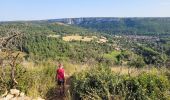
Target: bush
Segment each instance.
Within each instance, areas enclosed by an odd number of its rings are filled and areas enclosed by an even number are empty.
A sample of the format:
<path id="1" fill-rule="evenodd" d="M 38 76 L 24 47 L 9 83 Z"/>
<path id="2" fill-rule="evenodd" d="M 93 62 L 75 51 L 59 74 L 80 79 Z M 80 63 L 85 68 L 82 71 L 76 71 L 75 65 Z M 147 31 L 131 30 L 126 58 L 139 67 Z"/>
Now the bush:
<path id="1" fill-rule="evenodd" d="M 102 99 L 106 100 L 104 99 L 109 99 L 110 95 L 109 90 L 109 84 L 113 83 L 112 82 L 112 79 L 114 79 L 114 75 L 113 77 L 111 70 L 109 68 L 101 67 L 96 67 L 98 68 L 93 68 L 89 70 L 85 71 L 81 73 L 77 73 L 72 76 L 71 90 L 71 94 L 72 94 L 74 99 Z"/>
<path id="2" fill-rule="evenodd" d="M 167 93 L 169 90 L 169 83 L 167 77 L 162 75 L 158 75 L 150 73 L 143 73 L 136 77 L 127 77 L 121 82 L 116 86 L 117 91 L 119 90 L 116 95 L 120 95 L 128 100 L 135 100 L 133 99 L 140 100 L 146 100 L 150 99 L 152 100 L 159 99 L 164 100 L 168 99 L 168 95 Z"/>
<path id="3" fill-rule="evenodd" d="M 165 100 L 169 98 L 169 93 L 168 95 L 169 89 L 169 84 L 170 86 L 168 79 L 165 75 L 161 75 L 153 73 L 142 73 L 137 76 L 138 77 L 125 76 L 121 76 L 113 74 L 110 68 L 106 67 L 97 67 L 89 70 L 74 74 L 72 77 L 71 89 L 71 93 L 73 97 L 73 99 L 97 99 L 108 100 L 111 98 L 116 99 L 118 96 L 118 99 L 133 100 L 147 100 L 149 99 L 154 100 L 156 99 Z"/>
<path id="4" fill-rule="evenodd" d="M 132 67 L 141 68 L 143 68 L 145 65 L 145 63 L 142 57 L 138 56 L 135 57 L 128 62 L 128 65 Z"/>

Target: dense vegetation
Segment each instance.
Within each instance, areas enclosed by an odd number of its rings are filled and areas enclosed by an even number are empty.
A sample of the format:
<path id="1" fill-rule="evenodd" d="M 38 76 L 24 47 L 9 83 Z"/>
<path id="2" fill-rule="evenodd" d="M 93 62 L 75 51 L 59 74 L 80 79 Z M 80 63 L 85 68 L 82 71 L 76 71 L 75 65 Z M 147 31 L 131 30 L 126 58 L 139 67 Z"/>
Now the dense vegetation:
<path id="1" fill-rule="evenodd" d="M 101 67 L 93 67 L 92 69 L 88 69 L 80 72 L 74 73 L 71 77 L 71 85 L 70 92 L 67 92 L 67 97 L 72 98 L 74 99 L 72 100 L 87 99 L 98 99 L 102 100 L 103 99 L 108 100 L 112 98 L 112 99 L 121 100 L 127 99 L 127 100 L 131 99 L 144 100 L 155 99 L 168 100 L 169 96 L 168 91 L 170 90 L 169 86 L 170 81 L 169 78 L 170 72 L 166 70 L 158 69 L 159 70 L 153 69 L 148 72 L 139 72 L 140 70 L 137 71 L 137 74 L 133 75 L 116 73 L 113 73 L 109 67 L 103 66 L 99 66 Z M 17 89 L 18 89 L 24 92 L 28 95 L 35 97 L 40 96 L 47 99 L 51 97 L 56 94 L 55 89 L 56 91 L 55 84 L 56 86 L 55 79 L 55 72 L 56 66 L 50 62 L 46 61 L 47 62 L 41 62 L 41 64 L 39 64 L 32 68 L 25 68 L 22 66 L 18 66 L 16 69 L 16 78 L 19 84 L 17 85 Z M 67 73 L 71 70 L 75 68 L 75 65 L 72 65 L 68 63 L 64 63 L 65 67 Z M 8 88 L 9 90 L 10 88 L 10 82 L 11 82 L 9 77 L 6 77 L 6 84 Z M 6 73 L 6 76 L 10 76 L 10 73 Z M 1 89 L 1 93 L 4 93 L 2 87 Z"/>
<path id="2" fill-rule="evenodd" d="M 77 62 L 87 62 L 93 60 L 91 61 L 96 61 L 96 60 L 100 54 L 101 55 L 110 51 L 114 49 L 109 45 L 107 44 L 98 44 L 95 42 L 78 42 L 74 41 L 69 43 L 64 41 L 60 39 L 54 38 L 50 38 L 46 36 L 42 35 L 38 35 L 33 37 L 32 36 L 28 37 L 26 37 L 23 47 L 23 50 L 28 53 L 31 58 L 32 56 L 32 59 L 40 59 L 38 60 L 46 59 L 50 58 L 56 60 L 67 60 L 72 59 L 72 61 Z"/>
<path id="3" fill-rule="evenodd" d="M 106 63 L 111 65 L 116 64 L 121 64 L 122 62 L 131 60 L 132 58 L 137 59 L 141 59 L 137 61 L 145 60 L 144 61 L 144 63 L 159 66 L 165 65 L 169 59 L 169 44 L 167 36 L 166 38 L 162 36 L 161 37 L 161 39 L 156 41 L 154 40 L 147 41 L 147 39 L 143 40 L 141 40 L 129 39 L 129 37 L 123 36 L 121 38 L 117 38 L 113 36 L 105 35 L 109 41 L 106 43 L 97 43 L 94 41 L 90 42 L 74 41 L 70 42 L 66 42 L 62 40 L 62 36 L 70 34 L 89 35 L 95 35 L 99 36 L 103 34 L 104 33 L 98 34 L 95 32 L 89 31 L 89 30 L 77 27 L 59 23 L 48 23 L 42 22 L 38 23 L 28 22 L 24 22 L 16 23 L 18 22 L 14 22 L 12 23 L 5 23 L 0 25 L 0 33 L 3 37 L 4 33 L 7 33 L 9 29 L 14 29 L 21 30 L 24 35 L 23 41 L 22 48 L 18 48 L 20 49 L 27 54 L 26 59 L 30 58 L 31 59 L 38 60 L 47 59 L 51 59 L 60 60 L 58 59 L 68 60 L 72 59 L 73 62 L 98 63 L 96 62 Z M 113 51 L 116 53 L 116 56 L 112 55 L 113 50 L 118 47 L 122 50 L 118 52 Z M 119 54 L 122 53 L 127 50 L 131 52 L 132 50 L 133 55 L 129 54 Z M 60 35 L 60 37 L 59 38 L 47 37 L 50 35 Z M 128 57 L 123 57 L 123 55 L 130 56 Z M 132 56 L 134 57 L 129 57 Z"/>
<path id="4" fill-rule="evenodd" d="M 74 74 L 72 78 L 73 78 L 72 85 L 71 91 L 72 89 L 72 94 L 75 100 L 83 99 L 102 100 L 108 100 L 112 99 L 121 100 L 146 100 L 155 99 L 166 100 L 169 98 L 169 94 L 167 92 L 170 90 L 169 85 L 170 85 L 166 75 L 162 74 L 159 74 L 153 71 L 149 73 L 138 73 L 137 77 L 132 76 L 115 74 L 116 73 L 112 73 L 111 69 L 106 67 L 98 67 L 83 72 Z"/>

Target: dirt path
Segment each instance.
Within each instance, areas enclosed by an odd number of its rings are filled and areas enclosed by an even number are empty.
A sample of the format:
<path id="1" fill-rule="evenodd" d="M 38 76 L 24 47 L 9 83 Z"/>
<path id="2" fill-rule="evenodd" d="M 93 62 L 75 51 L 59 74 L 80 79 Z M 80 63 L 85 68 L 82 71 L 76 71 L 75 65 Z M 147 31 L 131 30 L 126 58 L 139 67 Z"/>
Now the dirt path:
<path id="1" fill-rule="evenodd" d="M 63 94 L 61 95 L 59 90 L 56 86 L 56 88 L 52 88 L 47 95 L 48 95 L 46 99 L 47 100 L 70 100 L 69 94 L 70 82 L 70 76 L 66 76 L 65 90 L 65 95 Z"/>

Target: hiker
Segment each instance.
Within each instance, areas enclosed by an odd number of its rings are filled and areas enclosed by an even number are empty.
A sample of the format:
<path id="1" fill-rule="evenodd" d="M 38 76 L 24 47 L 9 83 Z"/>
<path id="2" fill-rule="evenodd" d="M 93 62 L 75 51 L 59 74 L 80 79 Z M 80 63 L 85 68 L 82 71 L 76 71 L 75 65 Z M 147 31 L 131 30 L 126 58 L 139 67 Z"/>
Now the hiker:
<path id="1" fill-rule="evenodd" d="M 64 95 L 65 88 L 65 84 L 64 86 L 65 82 L 65 72 L 62 64 L 60 63 L 59 62 L 58 69 L 56 71 L 56 77 L 58 85 L 59 85 L 60 93 L 61 95 L 63 93 Z"/>

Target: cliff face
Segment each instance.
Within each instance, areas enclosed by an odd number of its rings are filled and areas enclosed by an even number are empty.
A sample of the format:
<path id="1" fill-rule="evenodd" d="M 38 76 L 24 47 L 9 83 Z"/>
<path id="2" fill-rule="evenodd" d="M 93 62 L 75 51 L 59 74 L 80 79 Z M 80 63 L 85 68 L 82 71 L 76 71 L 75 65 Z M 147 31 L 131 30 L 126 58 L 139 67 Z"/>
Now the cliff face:
<path id="1" fill-rule="evenodd" d="M 89 17 L 83 18 L 84 17 L 80 18 L 70 18 L 56 19 L 49 20 L 47 21 L 54 22 L 61 22 L 67 24 L 74 24 L 78 25 L 82 23 L 82 22 L 88 24 L 88 23 L 97 22 L 105 22 L 116 21 L 120 21 L 120 18 L 113 18 L 109 17 L 111 18 L 107 17 L 109 18 L 105 17 L 91 17 L 93 18 Z"/>
<path id="2" fill-rule="evenodd" d="M 112 17 L 84 17 L 80 18 L 70 18 L 56 19 L 47 20 L 50 22 L 61 22 L 67 24 L 81 24 L 82 22 L 85 23 L 100 22 L 98 23 L 103 22 L 123 22 L 127 23 L 132 22 L 136 22 L 145 21 L 143 22 L 147 21 L 151 21 L 156 23 L 158 22 L 162 22 L 169 23 L 170 21 L 170 17 L 158 18 L 160 17 L 154 18 L 150 17 L 146 18 L 148 17 L 143 18 L 141 17 L 142 18 L 138 17 L 124 18 Z"/>
<path id="3" fill-rule="evenodd" d="M 143 18 L 136 17 L 132 18 L 125 18 L 107 17 L 88 17 L 84 18 L 67 18 L 63 19 L 49 20 L 52 22 L 61 22 L 67 24 L 71 24 L 79 26 L 85 28 L 94 30 L 99 32 L 103 32 L 109 34 L 126 34 L 131 35 L 135 34 L 142 35 L 151 35 L 155 34 L 157 35 L 162 34 L 167 35 L 165 34 L 170 34 L 170 17 L 158 18 L 153 18 L 149 17 Z"/>

